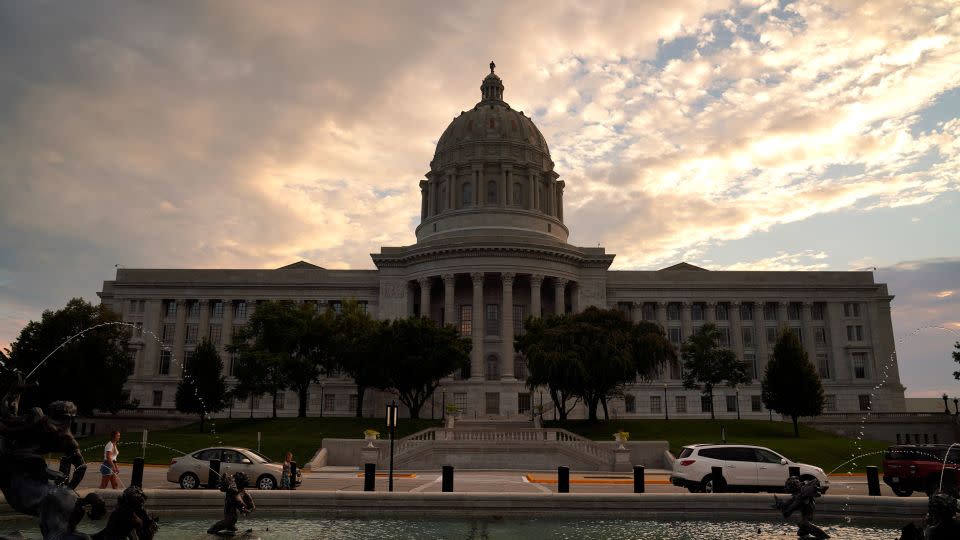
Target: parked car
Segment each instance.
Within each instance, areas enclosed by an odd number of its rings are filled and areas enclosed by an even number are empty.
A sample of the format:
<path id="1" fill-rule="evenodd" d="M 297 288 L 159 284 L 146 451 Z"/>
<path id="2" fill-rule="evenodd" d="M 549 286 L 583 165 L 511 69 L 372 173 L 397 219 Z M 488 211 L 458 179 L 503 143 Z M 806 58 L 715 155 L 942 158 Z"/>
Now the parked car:
<path id="1" fill-rule="evenodd" d="M 742 445 L 695 444 L 685 447 L 674 462 L 670 480 L 673 485 L 687 488 L 691 492 L 714 492 L 714 481 L 712 475 L 712 467 L 722 467 L 725 489 L 731 491 L 783 491 L 785 482 L 789 475 L 789 467 L 799 467 L 801 480 L 806 481 L 814 478 L 820 482 L 822 492 L 826 492 L 829 487 L 828 477 L 821 468 L 806 464 L 793 462 L 781 455 L 765 447 Z"/>
<path id="2" fill-rule="evenodd" d="M 211 460 L 219 460 L 219 474 L 229 475 L 239 472 L 244 472 L 257 488 L 263 490 L 277 489 L 282 475 L 282 464 L 271 462 L 268 458 L 257 452 L 247 448 L 229 447 L 207 448 L 179 457 L 172 459 L 167 474 L 167 481 L 179 484 L 182 489 L 194 489 L 202 486 L 213 487 L 209 484 Z M 302 476 L 298 468 L 295 486 L 301 485 Z"/>
<path id="3" fill-rule="evenodd" d="M 912 495 L 916 491 L 923 491 L 929 496 L 939 488 L 943 469 L 954 470 L 960 468 L 960 448 L 954 447 L 947 456 L 949 445 L 896 445 L 888 448 L 883 461 L 883 481 L 899 496 L 904 497 Z"/>

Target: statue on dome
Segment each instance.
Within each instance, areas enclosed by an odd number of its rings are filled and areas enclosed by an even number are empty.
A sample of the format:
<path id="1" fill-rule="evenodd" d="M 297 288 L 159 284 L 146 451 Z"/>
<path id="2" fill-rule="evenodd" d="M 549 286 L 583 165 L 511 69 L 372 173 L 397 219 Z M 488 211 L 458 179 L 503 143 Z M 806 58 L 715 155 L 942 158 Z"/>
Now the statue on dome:
<path id="1" fill-rule="evenodd" d="M 496 66 L 494 62 L 492 60 L 489 65 L 491 73 L 492 74 L 493 74 Z"/>

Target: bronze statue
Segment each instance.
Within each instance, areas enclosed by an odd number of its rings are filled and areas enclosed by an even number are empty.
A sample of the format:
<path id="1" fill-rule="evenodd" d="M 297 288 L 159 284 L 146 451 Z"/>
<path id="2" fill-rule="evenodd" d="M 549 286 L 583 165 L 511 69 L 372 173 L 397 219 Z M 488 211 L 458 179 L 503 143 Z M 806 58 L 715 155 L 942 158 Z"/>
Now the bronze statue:
<path id="1" fill-rule="evenodd" d="M 117 506 L 111 514 L 105 528 L 91 536 L 92 540 L 152 540 L 159 527 L 159 518 L 148 515 L 145 506 L 147 497 L 139 487 L 132 486 L 125 489 L 122 494 L 118 497 Z"/>
<path id="2" fill-rule="evenodd" d="M 949 493 L 943 492 L 938 492 L 931 495 L 928 502 L 928 512 L 924 518 L 922 528 L 911 523 L 902 529 L 901 540 L 952 540 L 960 538 L 960 522 L 956 517 L 958 510 L 958 500 Z"/>
<path id="3" fill-rule="evenodd" d="M 788 518 L 795 510 L 800 510 L 801 517 L 797 534 L 798 537 L 812 537 L 819 540 L 831 538 L 828 534 L 812 523 L 815 506 L 815 499 L 821 495 L 819 482 L 815 479 L 803 483 L 799 478 L 792 476 L 785 481 L 785 491 L 792 496 L 788 501 L 780 501 L 775 495 L 773 508 L 780 510 L 784 518 Z"/>
<path id="4" fill-rule="evenodd" d="M 222 474 L 220 478 L 219 489 L 225 493 L 224 510 L 224 518 L 216 523 L 207 530 L 208 534 L 214 534 L 220 536 L 233 536 L 237 530 L 236 525 L 240 514 L 245 515 L 255 510 L 255 505 L 252 498 L 246 491 L 250 481 L 244 472 L 237 472 L 231 477 Z M 245 532 L 253 532 L 249 530 Z"/>

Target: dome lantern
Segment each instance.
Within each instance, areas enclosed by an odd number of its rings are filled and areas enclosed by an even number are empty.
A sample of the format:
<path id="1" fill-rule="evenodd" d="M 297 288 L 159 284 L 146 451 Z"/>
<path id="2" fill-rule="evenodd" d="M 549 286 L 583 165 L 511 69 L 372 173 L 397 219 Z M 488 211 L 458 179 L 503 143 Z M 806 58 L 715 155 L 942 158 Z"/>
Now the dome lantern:
<path id="1" fill-rule="evenodd" d="M 485 77 L 481 85 L 482 101 L 491 100 L 503 101 L 504 86 L 500 77 L 496 75 L 494 71 L 496 66 L 492 60 L 489 65 L 490 67 L 490 74 Z"/>

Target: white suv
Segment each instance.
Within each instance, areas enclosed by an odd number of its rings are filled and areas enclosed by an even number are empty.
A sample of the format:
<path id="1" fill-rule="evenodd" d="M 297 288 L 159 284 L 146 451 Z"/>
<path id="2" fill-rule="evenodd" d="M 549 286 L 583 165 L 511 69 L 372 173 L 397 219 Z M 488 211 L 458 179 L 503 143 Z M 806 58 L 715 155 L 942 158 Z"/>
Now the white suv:
<path id="1" fill-rule="evenodd" d="M 821 468 L 805 464 L 792 462 L 781 455 L 767 448 L 747 445 L 731 445 L 697 444 L 684 447 L 681 453 L 674 462 L 670 480 L 673 485 L 685 487 L 691 492 L 713 492 L 712 467 L 722 467 L 725 490 L 734 491 L 782 491 L 789 474 L 789 467 L 799 467 L 801 480 L 815 479 L 819 481 L 822 492 L 826 492 L 829 486 L 829 480 Z"/>

